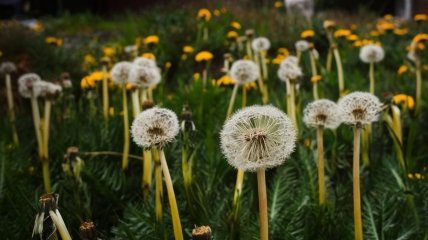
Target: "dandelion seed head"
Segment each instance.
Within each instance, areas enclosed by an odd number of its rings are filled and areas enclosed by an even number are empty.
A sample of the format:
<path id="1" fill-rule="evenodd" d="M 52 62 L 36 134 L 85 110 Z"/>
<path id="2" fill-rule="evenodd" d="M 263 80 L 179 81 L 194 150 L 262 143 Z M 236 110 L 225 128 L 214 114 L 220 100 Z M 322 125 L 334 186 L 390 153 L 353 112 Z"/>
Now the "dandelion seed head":
<path id="1" fill-rule="evenodd" d="M 138 66 L 150 68 L 154 68 L 158 66 L 157 65 L 156 62 L 152 59 L 147 58 L 143 57 L 138 57 L 134 59 L 133 64 Z"/>
<path id="2" fill-rule="evenodd" d="M 18 88 L 20 95 L 26 98 L 30 98 L 33 96 L 38 98 L 39 92 L 34 91 L 34 89 L 33 87 L 36 82 L 41 81 L 41 80 L 40 76 L 34 73 L 29 73 L 22 75 L 18 80 Z"/>
<path id="3" fill-rule="evenodd" d="M 270 48 L 271 44 L 268 38 L 264 37 L 256 37 L 252 42 L 252 47 L 255 52 L 267 51 Z"/>
<path id="4" fill-rule="evenodd" d="M 285 82 L 286 81 L 295 81 L 300 77 L 303 75 L 301 69 L 297 64 L 297 58 L 293 56 L 289 56 L 281 62 L 280 67 L 277 72 L 279 79 Z"/>
<path id="5" fill-rule="evenodd" d="M 384 49 L 380 46 L 373 44 L 369 44 L 362 47 L 361 47 L 359 55 L 360 59 L 365 63 L 369 63 L 374 62 L 376 63 L 382 61 L 385 55 Z"/>
<path id="6" fill-rule="evenodd" d="M 371 123 L 378 120 L 381 110 L 382 105 L 378 98 L 374 95 L 366 92 L 353 92 L 339 99 L 338 106 L 341 110 L 343 114 L 342 117 L 344 123 L 354 125 L 362 125 Z"/>
<path id="7" fill-rule="evenodd" d="M 143 67 L 139 65 L 134 64 L 130 69 L 128 81 L 134 85 L 135 85 L 139 87 L 147 87 L 152 86 L 157 84 L 161 81 L 161 77 L 160 70 L 156 67 Z"/>
<path id="8" fill-rule="evenodd" d="M 298 40 L 295 44 L 296 51 L 297 50 L 301 52 L 307 51 L 310 47 L 310 43 L 308 41 L 304 40 Z"/>
<path id="9" fill-rule="evenodd" d="M 9 74 L 16 71 L 17 70 L 16 66 L 13 62 L 5 61 L 7 62 L 2 62 L 0 66 L 0 73 L 5 74 Z"/>
<path id="10" fill-rule="evenodd" d="M 242 169 L 246 171 L 255 171 L 261 168 L 271 168 L 282 164 L 290 155 L 294 151 L 296 138 L 296 131 L 293 124 L 286 114 L 272 106 L 256 106 L 247 107 L 237 111 L 233 116 L 226 121 L 221 132 L 221 148 L 229 164 L 236 168 Z"/>
<path id="11" fill-rule="evenodd" d="M 132 65 L 132 63 L 126 61 L 123 61 L 116 63 L 111 70 L 111 78 L 115 83 L 119 84 L 123 84 L 127 82 L 128 81 L 129 73 L 131 69 Z"/>
<path id="12" fill-rule="evenodd" d="M 325 128 L 336 129 L 341 123 L 342 119 L 342 115 L 341 111 L 335 102 L 327 99 L 321 99 L 312 102 L 307 105 L 304 110 L 303 115 L 304 113 L 303 120 L 305 124 L 311 127 L 317 127 L 321 126 Z"/>
<path id="13" fill-rule="evenodd" d="M 142 147 L 148 148 L 153 146 L 162 147 L 168 143 L 172 141 L 179 132 L 179 124 L 177 116 L 174 112 L 168 109 L 162 108 L 155 107 L 145 110 L 138 114 L 132 124 L 131 128 L 131 132 L 133 140 L 136 144 Z"/>
<path id="14" fill-rule="evenodd" d="M 259 74 L 259 68 L 253 61 L 247 60 L 236 60 L 232 65 L 230 72 L 231 77 L 239 84 L 243 84 L 255 81 L 258 78 Z"/>

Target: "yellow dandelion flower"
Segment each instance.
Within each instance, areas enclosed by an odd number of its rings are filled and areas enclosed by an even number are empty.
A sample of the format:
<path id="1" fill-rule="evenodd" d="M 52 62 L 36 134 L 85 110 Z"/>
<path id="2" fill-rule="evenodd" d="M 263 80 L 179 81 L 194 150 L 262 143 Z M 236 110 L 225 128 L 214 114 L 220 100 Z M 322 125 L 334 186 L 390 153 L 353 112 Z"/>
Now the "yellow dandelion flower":
<path id="1" fill-rule="evenodd" d="M 135 41 L 135 45 L 140 46 L 144 43 L 144 37 L 136 37 Z"/>
<path id="2" fill-rule="evenodd" d="M 86 54 L 84 57 L 84 64 L 87 65 L 94 65 L 96 62 L 95 57 L 94 59 L 93 55 L 89 54 Z"/>
<path id="3" fill-rule="evenodd" d="M 86 89 L 95 87 L 95 82 L 93 78 L 89 75 L 90 76 L 85 76 L 81 81 L 80 83 L 81 89 Z"/>
<path id="4" fill-rule="evenodd" d="M 254 82 L 247 83 L 242 86 L 247 90 L 256 89 L 257 89 L 257 84 L 254 80 Z"/>
<path id="5" fill-rule="evenodd" d="M 392 31 L 395 27 L 393 23 L 386 21 L 381 21 L 377 23 L 377 29 L 381 32 L 388 31 Z"/>
<path id="6" fill-rule="evenodd" d="M 193 47 L 189 45 L 185 45 L 182 50 L 184 54 L 185 53 L 188 54 L 193 52 L 194 51 Z"/>
<path id="7" fill-rule="evenodd" d="M 104 56 L 111 57 L 112 57 L 116 54 L 116 50 L 112 47 L 105 47 L 102 49 Z"/>
<path id="8" fill-rule="evenodd" d="M 63 44 L 63 40 L 62 39 L 50 36 L 49 36 L 45 38 L 45 42 L 50 45 L 56 46 L 58 47 L 62 45 Z"/>
<path id="9" fill-rule="evenodd" d="M 200 77 L 200 73 L 197 73 L 197 72 L 193 74 L 193 80 L 195 81 L 199 81 L 201 76 Z"/>
<path id="10" fill-rule="evenodd" d="M 275 1 L 274 6 L 276 8 L 283 8 L 284 7 L 284 3 L 281 1 Z"/>
<path id="11" fill-rule="evenodd" d="M 401 105 L 411 110 L 414 108 L 415 104 L 415 102 L 412 96 L 407 95 L 403 94 L 396 94 L 398 95 L 394 95 L 392 100 L 394 104 Z"/>
<path id="12" fill-rule="evenodd" d="M 272 63 L 277 65 L 281 64 L 281 63 L 287 56 L 280 54 L 278 55 L 277 56 L 277 57 L 272 60 Z"/>
<path id="13" fill-rule="evenodd" d="M 356 34 L 352 34 L 346 37 L 348 41 L 349 41 L 353 42 L 358 40 L 359 38 Z"/>
<path id="14" fill-rule="evenodd" d="M 233 85 L 235 84 L 234 78 L 233 80 L 229 75 L 225 75 L 223 76 L 216 81 L 216 85 L 218 86 L 222 86 Z"/>
<path id="15" fill-rule="evenodd" d="M 316 75 L 311 77 L 311 82 L 314 83 L 318 82 L 322 80 L 322 77 L 320 75 Z"/>
<path id="16" fill-rule="evenodd" d="M 394 30 L 394 34 L 400 36 L 404 35 L 408 33 L 408 29 L 406 28 L 401 28 L 403 29 L 397 28 L 395 29 Z"/>
<path id="17" fill-rule="evenodd" d="M 409 67 L 406 65 L 401 65 L 398 70 L 397 73 L 399 75 L 401 75 L 409 71 Z"/>
<path id="18" fill-rule="evenodd" d="M 206 61 L 210 61 L 214 57 L 212 53 L 208 51 L 200 51 L 202 52 L 198 52 L 195 57 L 195 61 L 197 62 Z"/>
<path id="19" fill-rule="evenodd" d="M 140 56 L 142 57 L 154 60 L 156 60 L 156 56 L 152 53 L 151 52 L 147 52 L 145 53 L 144 53 Z"/>
<path id="20" fill-rule="evenodd" d="M 278 55 L 282 55 L 286 57 L 289 55 L 289 52 L 287 48 L 278 48 L 277 51 Z"/>
<path id="21" fill-rule="evenodd" d="M 307 30 L 303 30 L 305 31 L 301 32 L 300 37 L 303 39 L 307 39 L 312 38 L 316 35 L 315 34 L 314 30 L 309 29 Z"/>
<path id="22" fill-rule="evenodd" d="M 377 37 L 381 35 L 381 33 L 379 31 L 373 30 L 374 31 L 370 31 L 370 36 L 375 37 Z"/>
<path id="23" fill-rule="evenodd" d="M 145 37 L 143 42 L 145 45 L 152 44 L 158 44 L 159 42 L 159 37 L 156 35 L 149 35 L 151 36 L 147 36 L 146 39 Z"/>
<path id="24" fill-rule="evenodd" d="M 231 27 L 237 30 L 240 30 L 242 28 L 240 23 L 236 21 L 232 21 L 230 25 Z"/>
<path id="25" fill-rule="evenodd" d="M 412 173 L 410 173 L 406 176 L 410 179 L 414 179 L 414 177 Z"/>
<path id="26" fill-rule="evenodd" d="M 229 31 L 227 34 L 227 38 L 231 39 L 235 39 L 238 38 L 239 34 L 235 31 Z"/>
<path id="27" fill-rule="evenodd" d="M 200 19 L 205 21 L 209 21 L 210 20 L 212 16 L 210 11 L 208 9 L 204 8 L 200 9 L 199 9 L 197 16 L 199 20 Z"/>
<path id="28" fill-rule="evenodd" d="M 339 29 L 335 31 L 334 34 L 335 37 L 338 38 L 346 37 L 352 34 L 350 30 L 348 29 Z"/>
<path id="29" fill-rule="evenodd" d="M 216 16 L 220 16 L 221 15 L 221 11 L 217 9 L 216 8 L 213 12 L 214 15 Z"/>
<path id="30" fill-rule="evenodd" d="M 389 14 L 385 14 L 387 15 L 384 15 L 384 19 L 390 21 L 388 20 L 393 20 L 394 16 L 393 18 L 393 15 Z"/>
<path id="31" fill-rule="evenodd" d="M 168 61 L 169 62 L 166 62 L 164 67 L 166 68 L 164 69 L 170 69 L 172 65 L 172 63 Z"/>
<path id="32" fill-rule="evenodd" d="M 416 179 L 421 180 L 419 179 L 424 179 L 425 177 L 421 174 L 419 173 L 415 173 L 414 175 Z"/>
<path id="33" fill-rule="evenodd" d="M 104 76 L 104 72 L 102 71 L 95 71 L 91 73 L 89 77 L 94 81 L 96 82 L 101 81 L 103 80 Z M 109 78 L 109 73 L 106 73 L 106 77 Z"/>
<path id="34" fill-rule="evenodd" d="M 418 22 L 427 21 L 428 19 L 428 15 L 426 14 L 416 14 L 414 17 L 414 21 Z"/>
<path id="35" fill-rule="evenodd" d="M 424 33 L 420 33 L 420 34 L 415 35 L 413 39 L 412 40 L 413 43 L 417 43 L 423 41 L 427 41 L 428 39 L 428 34 Z"/>

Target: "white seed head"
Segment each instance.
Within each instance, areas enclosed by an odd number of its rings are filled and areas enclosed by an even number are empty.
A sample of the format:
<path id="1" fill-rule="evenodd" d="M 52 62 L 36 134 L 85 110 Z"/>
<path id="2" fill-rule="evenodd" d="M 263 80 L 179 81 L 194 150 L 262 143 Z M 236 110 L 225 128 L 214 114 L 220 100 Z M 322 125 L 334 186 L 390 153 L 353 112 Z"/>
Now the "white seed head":
<path id="1" fill-rule="evenodd" d="M 17 70 L 16 65 L 12 62 L 6 61 L 8 62 L 2 62 L 0 66 L 0 73 L 5 74 L 9 74 L 16 71 Z"/>
<path id="2" fill-rule="evenodd" d="M 264 37 L 257 37 L 259 38 L 255 38 L 252 42 L 252 47 L 255 52 L 267 51 L 270 48 L 271 44 L 268 38 Z"/>
<path id="3" fill-rule="evenodd" d="M 138 50 L 138 46 L 136 45 L 128 45 L 124 47 L 124 51 L 127 53 L 132 53 L 137 51 Z"/>
<path id="4" fill-rule="evenodd" d="M 307 51 L 309 49 L 310 45 L 310 43 L 308 41 L 304 40 L 298 40 L 295 44 L 296 51 L 297 50 L 301 52 Z"/>
<path id="5" fill-rule="evenodd" d="M 382 61 L 385 55 L 384 49 L 380 46 L 374 44 L 371 44 L 361 47 L 360 51 L 359 56 L 362 62 L 367 63 L 376 62 L 374 63 Z"/>
<path id="6" fill-rule="evenodd" d="M 142 147 L 148 148 L 154 146 L 162 147 L 168 143 L 172 141 L 179 132 L 179 124 L 177 116 L 174 112 L 168 109 L 163 108 L 153 107 L 138 114 L 132 124 L 131 128 L 131 132 L 133 140 L 136 144 Z"/>
<path id="7" fill-rule="evenodd" d="M 134 64 L 131 68 L 129 75 L 128 81 L 134 85 L 138 86 L 139 87 L 147 87 L 152 86 L 158 84 L 161 80 L 161 76 L 159 68 L 155 67 L 145 67 L 138 65 Z"/>
<path id="8" fill-rule="evenodd" d="M 316 100 L 308 104 L 305 108 L 303 114 L 303 120 L 307 126 L 312 127 L 317 127 L 321 126 L 325 128 L 335 129 L 341 124 L 342 120 L 342 113 L 340 109 L 335 102 L 327 99 L 319 99 L 321 100 Z"/>
<path id="9" fill-rule="evenodd" d="M 112 67 L 110 74 L 111 72 L 111 78 L 115 83 L 119 84 L 123 84 L 127 82 L 128 80 L 129 73 L 132 66 L 132 63 L 126 61 L 122 61 L 117 63 Z"/>
<path id="10" fill-rule="evenodd" d="M 380 113 L 382 109 L 382 105 L 378 98 L 374 95 L 366 92 L 353 92 L 339 99 L 338 105 L 341 110 L 343 114 L 342 118 L 344 123 L 354 125 L 361 125 L 370 123 L 378 120 Z"/>
<path id="11" fill-rule="evenodd" d="M 242 169 L 246 171 L 255 171 L 261 168 L 271 168 L 282 164 L 290 155 L 294 151 L 296 138 L 296 131 L 293 124 L 286 114 L 280 110 L 272 106 L 259 106 L 255 105 L 239 110 L 226 121 L 221 132 L 221 148 L 229 164 L 236 168 Z"/>
<path id="12" fill-rule="evenodd" d="M 22 96 L 26 98 L 31 98 L 32 96 L 36 97 L 38 96 L 38 92 L 34 92 L 34 88 L 33 86 L 36 82 L 41 81 L 41 80 L 40 76 L 34 73 L 29 73 L 22 75 L 18 80 L 18 89 L 21 95 Z"/>
<path id="13" fill-rule="evenodd" d="M 60 96 L 62 92 L 62 88 L 61 86 L 50 82 L 44 81 L 38 81 L 34 83 L 33 88 L 33 92 L 34 92 L 36 96 L 50 98 L 55 98 Z"/>
<path id="14" fill-rule="evenodd" d="M 253 61 L 247 60 L 238 60 L 233 63 L 231 68 L 230 71 L 231 78 L 235 80 L 238 84 L 243 84 L 251 82 L 256 81 L 259 75 L 259 68 Z"/>
<path id="15" fill-rule="evenodd" d="M 412 50 L 410 50 L 407 55 L 407 58 L 413 62 L 416 62 L 417 56 L 417 55 L 416 51 Z"/>
<path id="16" fill-rule="evenodd" d="M 295 81 L 300 77 L 303 75 L 301 69 L 297 64 L 297 60 L 298 59 L 293 56 L 292 57 L 288 57 L 281 62 L 280 67 L 277 72 L 278 76 L 281 80 L 285 82 L 290 80 L 291 81 Z"/>
<path id="17" fill-rule="evenodd" d="M 143 57 L 138 57 L 134 59 L 133 64 L 136 65 L 143 67 L 153 68 L 157 67 L 157 65 L 155 61 L 151 59 Z"/>

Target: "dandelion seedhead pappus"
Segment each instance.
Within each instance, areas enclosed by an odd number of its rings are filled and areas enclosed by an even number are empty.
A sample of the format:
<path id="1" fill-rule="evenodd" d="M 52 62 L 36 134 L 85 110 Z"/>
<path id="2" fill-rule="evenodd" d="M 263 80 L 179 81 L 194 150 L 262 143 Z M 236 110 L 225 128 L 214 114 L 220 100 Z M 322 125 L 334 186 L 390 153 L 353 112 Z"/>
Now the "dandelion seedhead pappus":
<path id="1" fill-rule="evenodd" d="M 55 224 L 52 219 L 52 215 L 54 215 L 62 221 L 62 217 L 58 210 L 58 202 L 59 194 L 49 193 L 42 195 L 39 199 L 39 210 L 36 216 L 35 222 L 32 234 L 32 238 L 36 234 L 40 235 L 41 239 L 56 239 L 57 226 Z"/>
<path id="2" fill-rule="evenodd" d="M 22 75 L 18 80 L 18 89 L 20 94 L 25 98 L 31 98 L 32 96 L 37 97 L 39 96 L 39 92 L 36 92 L 34 86 L 35 83 L 41 81 L 41 80 L 40 76 L 34 73 L 29 73 Z"/>
<path id="3" fill-rule="evenodd" d="M 12 62 L 6 61 L 8 62 L 2 62 L 0 66 L 0 73 L 3 74 L 9 74 L 16 71 L 17 70 L 16 65 Z"/>
<path id="4" fill-rule="evenodd" d="M 304 110 L 303 115 L 304 113 L 303 120 L 305 124 L 311 127 L 322 127 L 331 129 L 335 129 L 341 124 L 342 118 L 342 114 L 341 110 L 336 103 L 330 100 L 326 99 L 321 99 L 312 102 L 307 105 Z"/>
<path id="5" fill-rule="evenodd" d="M 338 105 L 342 112 L 343 113 L 342 118 L 344 123 L 354 125 L 361 125 L 368 124 L 372 122 L 377 121 L 382 110 L 382 105 L 378 98 L 372 94 L 364 92 L 353 92 L 339 99 Z"/>
<path id="6" fill-rule="evenodd" d="M 308 41 L 304 40 L 300 40 L 296 42 L 295 45 L 296 50 L 300 51 L 301 52 L 307 51 L 310 47 L 310 43 Z"/>
<path id="7" fill-rule="evenodd" d="M 153 107 L 138 114 L 132 124 L 131 128 L 131 132 L 133 140 L 136 144 L 142 147 L 147 148 L 151 147 L 156 146 L 161 148 L 169 142 L 171 142 L 179 132 L 179 124 L 177 116 L 174 112 L 168 109 L 156 107 Z"/>
<path id="8" fill-rule="evenodd" d="M 47 98 L 45 99 L 53 100 L 57 98 L 61 95 L 62 91 L 62 87 L 61 86 L 50 82 L 44 81 L 38 81 L 34 83 L 33 88 L 34 93 L 37 93 L 37 96 Z"/>
<path id="9" fill-rule="evenodd" d="M 156 62 L 153 60 L 148 58 L 142 57 L 138 57 L 134 59 L 133 64 L 141 67 L 154 68 L 158 67 L 157 66 Z"/>
<path id="10" fill-rule="evenodd" d="M 237 60 L 237 61 L 233 63 L 230 72 L 231 77 L 238 83 L 236 84 L 243 84 L 256 81 L 259 75 L 259 68 L 253 61 L 247 60 Z"/>
<path id="11" fill-rule="evenodd" d="M 297 60 L 294 56 L 290 56 L 283 60 L 281 63 L 277 73 L 280 80 L 285 81 L 283 82 L 290 81 L 297 81 L 299 77 L 301 77 L 303 74 L 300 67 L 297 64 Z"/>
<path id="12" fill-rule="evenodd" d="M 271 168 L 282 164 L 290 155 L 294 151 L 296 138 L 296 131 L 293 124 L 286 114 L 272 106 L 256 106 L 243 108 L 237 112 L 225 123 L 221 132 L 221 148 L 230 165 L 236 168 L 242 169 L 245 171 L 255 171 L 261 168 Z"/>
<path id="13" fill-rule="evenodd" d="M 252 47 L 255 52 L 267 51 L 270 48 L 271 44 L 268 38 L 264 37 L 256 37 L 252 42 Z"/>
<path id="14" fill-rule="evenodd" d="M 111 78 L 115 83 L 119 84 L 123 84 L 127 82 L 128 80 L 129 73 L 131 69 L 132 65 L 132 63 L 126 61 L 122 61 L 115 64 L 111 70 Z"/>
<path id="15" fill-rule="evenodd" d="M 361 47 L 359 55 L 360 59 L 365 63 L 370 63 L 374 62 L 376 63 L 382 61 L 385 55 L 384 49 L 380 46 L 374 44 L 370 44 L 362 47 Z"/>
<path id="16" fill-rule="evenodd" d="M 147 87 L 152 86 L 157 84 L 161 81 L 161 77 L 160 70 L 156 67 L 143 67 L 139 65 L 133 65 L 129 73 L 129 82 L 139 87 Z"/>

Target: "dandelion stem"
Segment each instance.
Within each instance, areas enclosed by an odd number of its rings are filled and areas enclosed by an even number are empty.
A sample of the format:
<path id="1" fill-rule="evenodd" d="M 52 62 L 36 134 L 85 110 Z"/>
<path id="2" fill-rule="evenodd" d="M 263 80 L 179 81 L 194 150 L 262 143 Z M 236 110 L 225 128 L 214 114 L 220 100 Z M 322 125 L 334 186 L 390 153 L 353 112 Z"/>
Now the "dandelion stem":
<path id="1" fill-rule="evenodd" d="M 61 239 L 66 240 L 70 240 L 72 239 L 65 225 L 57 215 L 51 210 L 50 209 L 49 214 L 52 220 L 56 226 L 60 234 L 61 238 Z"/>
<path id="2" fill-rule="evenodd" d="M 133 117 L 135 118 L 141 110 L 140 111 L 139 94 L 138 90 L 133 90 L 131 94 L 131 97 L 133 109 Z"/>
<path id="3" fill-rule="evenodd" d="M 420 57 L 417 57 L 415 62 L 416 74 L 416 92 L 415 111 L 415 115 L 416 117 L 419 116 L 421 108 L 421 103 L 422 85 L 422 79 L 421 66 L 421 62 L 419 58 Z"/>
<path id="4" fill-rule="evenodd" d="M 174 236 L 176 240 L 183 240 L 183 236 L 181 224 L 178 209 L 175 195 L 173 187 L 172 181 L 167 164 L 164 153 L 163 149 L 159 149 L 160 158 L 161 166 L 167 190 L 168 197 L 170 206 L 171 215 L 173 226 L 174 232 Z"/>
<path id="5" fill-rule="evenodd" d="M 355 240 L 362 240 L 363 238 L 362 220 L 361 213 L 361 207 L 360 184 L 360 175 L 359 177 L 360 172 L 359 167 L 360 145 L 361 126 L 357 124 L 354 128 L 354 134 L 353 167 L 353 191 L 354 213 L 354 226 Z"/>
<path id="6" fill-rule="evenodd" d="M 247 103 L 247 92 L 246 85 L 243 85 L 242 90 L 242 108 L 246 107 Z"/>
<path id="7" fill-rule="evenodd" d="M 333 49 L 333 52 L 335 59 L 337 70 L 338 77 L 339 95 L 342 96 L 345 94 L 344 83 L 344 79 L 343 68 L 339 51 L 337 47 Z"/>
<path id="8" fill-rule="evenodd" d="M 122 87 L 123 107 L 123 111 L 124 131 L 124 144 L 122 160 L 122 170 L 126 170 L 128 167 L 129 161 L 128 157 L 129 153 L 130 142 L 129 131 L 128 106 L 127 101 L 126 84 L 123 84 Z"/>
<path id="9" fill-rule="evenodd" d="M 159 223 L 162 219 L 162 211 L 163 213 L 162 204 L 163 189 L 162 180 L 162 172 L 160 158 L 158 149 L 154 148 L 152 148 L 152 155 L 154 159 L 155 165 L 155 211 L 156 219 Z"/>
<path id="10" fill-rule="evenodd" d="M 42 159 L 41 157 L 42 165 L 43 177 L 45 190 L 47 193 L 52 192 L 51 185 L 49 166 L 49 146 L 48 148 L 49 140 L 49 127 L 50 123 L 51 107 L 51 101 L 49 100 L 45 100 L 44 115 L 44 120 L 42 136 Z"/>
<path id="11" fill-rule="evenodd" d="M 263 80 L 266 81 L 268 77 L 267 65 L 265 55 L 266 57 L 266 51 L 261 51 L 260 54 L 261 61 L 262 71 Z"/>
<path id="12" fill-rule="evenodd" d="M 370 93 L 374 95 L 375 93 L 375 84 L 374 67 L 374 62 L 370 62 L 369 72 L 370 86 Z"/>
<path id="13" fill-rule="evenodd" d="M 317 147 L 318 167 L 318 173 L 319 193 L 319 203 L 322 207 L 326 202 L 326 188 L 325 184 L 324 163 L 324 155 L 323 134 L 323 128 L 324 127 L 320 126 L 317 129 Z"/>
<path id="14" fill-rule="evenodd" d="M 143 170 L 142 183 L 143 195 L 145 199 L 147 198 L 150 192 L 151 183 L 152 179 L 152 153 L 150 150 L 146 149 L 144 150 L 143 151 Z"/>
<path id="15" fill-rule="evenodd" d="M 361 145 L 362 149 L 362 161 L 364 166 L 369 166 L 370 160 L 370 142 L 371 128 L 371 124 L 368 124 L 362 131 L 362 141 Z"/>
<path id="16" fill-rule="evenodd" d="M 295 97 L 295 85 L 294 83 L 290 83 L 290 111 L 289 115 L 296 128 L 297 131 L 298 127 L 296 115 Z"/>
<path id="17" fill-rule="evenodd" d="M 316 60 L 314 55 L 311 50 L 310 54 L 309 52 L 310 57 L 310 61 L 311 67 L 312 77 L 314 77 L 318 75 L 317 71 Z M 317 82 L 313 82 L 313 96 L 314 100 L 318 100 L 319 98 Z"/>
<path id="18" fill-rule="evenodd" d="M 240 200 L 242 192 L 244 176 L 244 172 L 242 169 L 238 169 L 237 174 L 237 176 L 235 188 L 233 202 L 233 212 L 234 220 L 236 221 L 238 217 L 240 202 Z"/>
<path id="19" fill-rule="evenodd" d="M 226 116 L 226 119 L 228 119 L 232 113 L 234 104 L 235 102 L 236 97 L 239 86 L 238 84 L 235 84 L 233 90 L 229 104 Z"/>
<path id="20" fill-rule="evenodd" d="M 107 74 L 107 66 L 104 65 L 103 68 L 103 73 L 102 90 L 103 110 L 104 118 L 107 119 L 108 119 L 109 103 L 108 89 Z"/>
<path id="21" fill-rule="evenodd" d="M 9 120 L 11 125 L 12 131 L 12 137 L 14 145 L 17 146 L 19 145 L 19 140 L 15 123 L 16 122 L 16 118 L 14 108 L 13 96 L 11 82 L 11 78 L 10 74 L 6 74 L 5 79 L 6 77 L 6 88 L 7 100 L 9 116 Z"/>
<path id="22" fill-rule="evenodd" d="M 328 51 L 328 53 L 326 63 L 326 68 L 327 72 L 331 72 L 332 64 L 333 55 L 332 53 L 331 46 Z"/>
<path id="23" fill-rule="evenodd" d="M 258 191 L 259 203 L 259 207 L 260 229 L 260 239 L 263 240 L 268 240 L 268 218 L 267 199 L 266 186 L 265 173 L 265 169 L 258 169 L 257 172 Z"/>
<path id="24" fill-rule="evenodd" d="M 34 129 L 35 127 L 35 132 L 38 145 L 38 149 L 39 157 L 41 158 L 43 154 L 42 142 L 42 138 L 40 128 L 40 115 L 39 108 L 37 100 L 38 99 L 34 96 L 32 96 L 31 99 L 32 110 Z"/>

